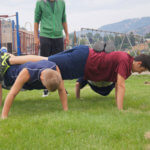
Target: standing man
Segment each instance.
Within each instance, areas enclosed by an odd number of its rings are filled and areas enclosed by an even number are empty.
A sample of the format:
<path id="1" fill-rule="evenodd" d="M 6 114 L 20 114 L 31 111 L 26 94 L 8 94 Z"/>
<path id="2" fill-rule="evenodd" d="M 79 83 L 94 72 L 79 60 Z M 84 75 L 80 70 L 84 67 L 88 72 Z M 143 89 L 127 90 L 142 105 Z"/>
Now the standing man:
<path id="1" fill-rule="evenodd" d="M 60 52 L 64 50 L 63 33 L 63 28 L 66 36 L 65 40 L 67 45 L 68 43 L 69 45 L 69 37 L 67 24 L 66 17 L 65 3 L 64 0 L 38 0 L 36 4 L 35 12 L 34 25 L 34 38 L 35 46 L 39 46 L 40 44 L 40 55 L 46 57 Z M 40 34 L 38 37 L 39 24 L 40 26 Z M 45 96 L 47 93 L 48 92 L 45 92 Z"/>

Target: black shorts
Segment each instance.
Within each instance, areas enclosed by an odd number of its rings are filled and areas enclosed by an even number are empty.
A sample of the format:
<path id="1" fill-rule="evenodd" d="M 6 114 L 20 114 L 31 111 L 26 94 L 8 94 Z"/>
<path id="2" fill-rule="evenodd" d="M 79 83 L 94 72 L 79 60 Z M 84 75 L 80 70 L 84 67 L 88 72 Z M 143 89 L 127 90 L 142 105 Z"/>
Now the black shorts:
<path id="1" fill-rule="evenodd" d="M 50 38 L 44 37 L 40 37 L 40 55 L 43 56 L 48 57 L 48 56 L 56 54 L 63 51 L 64 49 L 63 38 L 52 39 Z"/>
<path id="2" fill-rule="evenodd" d="M 76 81 L 80 83 L 80 89 L 84 88 L 88 83 L 89 85 L 93 91 L 94 91 L 99 94 L 103 96 L 105 96 L 109 95 L 109 94 L 113 89 L 115 87 L 115 83 L 112 83 L 111 85 L 104 87 L 98 87 L 91 84 L 86 80 L 83 79 L 85 78 L 80 77 L 82 78 L 80 78 Z"/>

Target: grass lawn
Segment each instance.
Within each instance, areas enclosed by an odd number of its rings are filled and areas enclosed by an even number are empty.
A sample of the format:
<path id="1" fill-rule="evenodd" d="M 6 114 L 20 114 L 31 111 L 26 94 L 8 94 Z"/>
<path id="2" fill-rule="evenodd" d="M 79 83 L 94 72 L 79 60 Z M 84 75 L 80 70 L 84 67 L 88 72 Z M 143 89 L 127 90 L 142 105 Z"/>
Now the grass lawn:
<path id="1" fill-rule="evenodd" d="M 41 98 L 42 90 L 25 91 L 20 93 L 16 98 L 9 114 L 9 118 L 5 120 L 0 120 L 0 150 L 150 150 L 150 139 L 145 139 L 144 134 L 150 131 L 150 85 L 145 85 L 144 81 L 150 81 L 150 75 L 142 75 L 138 76 L 131 76 L 126 82 L 126 91 L 124 105 L 124 111 L 118 111 L 116 107 L 114 96 L 114 90 L 109 96 L 105 97 L 99 95 L 95 93 L 87 86 L 81 92 L 81 100 L 76 100 L 74 90 L 75 80 L 71 81 L 65 81 L 65 86 L 70 95 L 68 97 L 69 112 L 62 112 L 61 106 L 57 92 L 51 94 L 45 98 Z M 7 90 L 4 90 L 3 95 L 3 101 L 8 92 Z M 1 106 L 0 111 L 1 113 L 2 108 Z"/>

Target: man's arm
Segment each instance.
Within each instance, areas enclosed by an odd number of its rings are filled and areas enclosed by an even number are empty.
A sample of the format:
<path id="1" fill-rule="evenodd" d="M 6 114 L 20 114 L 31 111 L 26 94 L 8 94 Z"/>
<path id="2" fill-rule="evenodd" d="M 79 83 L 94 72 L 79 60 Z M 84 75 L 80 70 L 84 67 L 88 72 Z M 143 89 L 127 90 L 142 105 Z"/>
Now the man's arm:
<path id="1" fill-rule="evenodd" d="M 80 82 L 77 81 L 75 86 L 75 90 L 76 98 L 79 99 L 80 99 Z"/>
<path id="2" fill-rule="evenodd" d="M 66 44 L 69 45 L 69 38 L 68 27 L 66 22 L 64 22 L 63 25 L 64 31 L 66 36 L 65 41 L 66 39 Z"/>
<path id="3" fill-rule="evenodd" d="M 0 84 L 0 107 L 2 104 L 2 84 Z"/>
<path id="4" fill-rule="evenodd" d="M 125 92 L 125 80 L 119 73 L 117 76 L 116 90 L 115 94 L 116 92 L 116 98 L 117 108 L 120 110 L 124 109 L 123 108 L 123 103 Z"/>
<path id="5" fill-rule="evenodd" d="M 63 10 L 62 19 L 62 23 L 66 37 L 65 40 L 66 44 L 69 45 L 69 37 L 68 28 L 66 14 L 66 10 L 65 1 L 64 3 Z"/>
<path id="6" fill-rule="evenodd" d="M 40 42 L 38 35 L 39 23 L 35 22 L 34 25 L 34 42 L 35 46 L 39 46 Z"/>
<path id="7" fill-rule="evenodd" d="M 62 80 L 58 89 L 59 96 L 62 104 L 63 110 L 67 111 L 68 110 L 67 97 L 66 91 L 64 85 L 64 81 Z M 56 69 L 60 74 L 60 71 L 58 67 L 56 67 Z"/>
<path id="8" fill-rule="evenodd" d="M 2 112 L 2 117 L 1 115 L 2 119 L 4 119 L 8 117 L 8 115 L 9 111 L 13 101 L 15 97 L 19 92 L 25 83 L 29 80 L 30 76 L 28 71 L 27 69 L 23 69 L 19 74 L 16 80 L 8 94 L 6 98 Z"/>
<path id="9" fill-rule="evenodd" d="M 42 14 L 41 3 L 42 2 L 38 1 L 37 0 L 35 9 L 34 14 L 34 40 L 35 46 L 39 46 L 40 41 L 39 40 L 38 34 L 39 26 L 39 22 L 40 24 Z"/>

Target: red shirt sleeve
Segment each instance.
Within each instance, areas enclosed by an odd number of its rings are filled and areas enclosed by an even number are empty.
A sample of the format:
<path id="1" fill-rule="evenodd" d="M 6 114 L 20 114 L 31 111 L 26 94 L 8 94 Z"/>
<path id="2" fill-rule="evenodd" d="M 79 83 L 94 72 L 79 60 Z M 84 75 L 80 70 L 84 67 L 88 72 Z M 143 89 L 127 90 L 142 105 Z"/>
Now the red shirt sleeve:
<path id="1" fill-rule="evenodd" d="M 117 70 L 117 74 L 119 74 L 125 79 L 127 79 L 129 75 L 128 74 L 129 67 L 127 62 L 125 61 L 121 61 L 118 66 Z"/>

